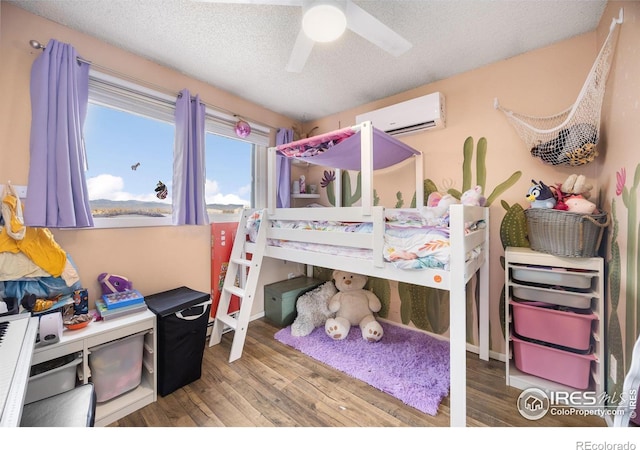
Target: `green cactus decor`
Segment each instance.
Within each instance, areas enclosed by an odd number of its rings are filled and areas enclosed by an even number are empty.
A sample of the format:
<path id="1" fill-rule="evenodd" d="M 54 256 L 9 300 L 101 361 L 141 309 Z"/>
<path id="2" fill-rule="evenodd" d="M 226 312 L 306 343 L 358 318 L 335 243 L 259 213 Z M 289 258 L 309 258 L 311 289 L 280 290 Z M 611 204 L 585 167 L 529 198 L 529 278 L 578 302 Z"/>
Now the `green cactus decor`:
<path id="1" fill-rule="evenodd" d="M 353 205 L 360 200 L 361 196 L 361 171 L 357 175 L 356 190 L 352 195 L 351 190 L 351 179 L 349 174 L 346 170 L 342 172 L 342 206 L 349 207 Z"/>
<path id="2" fill-rule="evenodd" d="M 423 190 L 425 206 L 427 201 L 430 194 L 434 192 L 438 192 L 438 189 L 436 185 L 433 181 L 429 179 L 425 179 L 423 182 Z M 411 208 L 417 208 L 416 201 L 417 203 L 416 197 L 416 193 L 414 193 L 411 203 Z"/>
<path id="3" fill-rule="evenodd" d="M 510 246 L 513 247 L 530 247 L 530 244 L 528 240 L 527 225 L 526 217 L 524 213 L 524 209 L 520 204 L 516 203 L 511 206 L 505 201 L 501 201 L 501 205 L 506 211 L 500 226 L 500 237 L 503 250 Z"/>
<path id="4" fill-rule="evenodd" d="M 404 324 L 411 322 L 418 328 L 427 331 L 439 334 L 445 333 L 449 326 L 449 291 L 435 289 L 399 282 L 398 287 L 401 303 L 401 319 Z"/>
<path id="5" fill-rule="evenodd" d="M 323 281 L 330 281 L 333 279 L 332 272 L 333 274 L 333 269 L 324 268 L 322 267 L 314 266 L 313 269 L 313 278 Z"/>
<path id="6" fill-rule="evenodd" d="M 500 238 L 503 249 L 510 247 L 530 247 L 527 235 L 527 228 L 526 217 L 524 213 L 524 209 L 520 204 L 516 203 L 510 206 L 504 199 L 501 204 L 506 211 L 500 226 Z M 500 321 L 502 329 L 503 338 L 506 332 L 505 311 L 505 286 L 503 285 L 501 292 L 499 305 Z M 505 268 L 505 261 L 504 256 L 500 256 L 500 263 L 504 271 Z"/>
<path id="7" fill-rule="evenodd" d="M 396 194 L 396 198 L 397 200 L 395 206 L 395 208 L 402 208 L 404 204 L 404 201 L 402 196 L 402 192 L 398 191 Z"/>
<path id="8" fill-rule="evenodd" d="M 449 325 L 449 292 L 426 287 L 406 285 L 399 282 L 399 292 L 401 303 L 401 318 L 404 324 L 411 322 L 418 328 L 438 333 L 446 331 Z M 472 187 L 472 162 L 474 150 L 474 142 L 472 137 L 468 137 L 465 141 L 463 147 L 463 179 L 461 191 L 451 188 L 447 192 L 456 198 L 460 200 L 461 194 Z M 487 175 L 486 163 L 487 147 L 487 140 L 483 137 L 478 140 L 476 155 L 476 185 L 480 185 L 484 193 Z M 496 186 L 486 200 L 485 206 L 488 206 L 519 180 L 522 174 L 520 171 L 516 171 L 506 180 Z M 518 222 L 516 211 L 515 209 L 505 225 L 514 241 L 522 242 L 522 235 L 526 236 L 526 221 L 523 228 Z M 426 203 L 430 193 L 439 191 L 435 183 L 431 179 L 426 179 L 423 184 L 424 199 Z M 470 318 L 476 299 L 467 303 L 467 313 Z M 410 206 L 416 207 L 416 199 L 415 192 Z M 466 287 L 471 290 L 471 285 Z M 472 333 L 468 333 L 469 339 Z"/>
<path id="9" fill-rule="evenodd" d="M 390 285 L 388 280 L 374 277 L 369 277 L 365 289 L 369 290 L 372 292 L 380 299 L 382 306 L 381 310 L 377 313 L 378 317 L 387 318 L 389 315 L 391 292 Z"/>
<path id="10" fill-rule="evenodd" d="M 627 245 L 626 278 L 626 302 L 625 351 L 625 367 L 628 372 L 631 362 L 631 356 L 638 331 L 637 326 L 640 320 L 640 307 L 636 306 L 637 292 L 637 281 L 640 274 L 640 264 L 638 260 L 640 253 L 638 250 L 638 230 L 637 207 L 637 189 L 640 182 L 640 163 L 635 170 L 632 188 L 628 189 L 625 185 L 626 181 L 626 169 L 624 168 L 617 172 L 616 195 L 622 197 L 623 203 L 626 207 L 628 211 L 627 218 L 627 237 L 626 241 Z"/>
<path id="11" fill-rule="evenodd" d="M 606 348 L 607 356 L 607 361 L 611 362 L 615 359 L 615 373 L 620 374 L 624 373 L 624 357 L 622 343 L 622 334 L 617 310 L 619 303 L 621 280 L 621 273 L 620 250 L 618 242 L 618 222 L 616 212 L 616 202 L 613 198 L 611 208 L 613 220 L 611 243 L 611 258 L 607 264 L 608 272 L 608 278 L 609 296 L 611 307 L 609 322 L 607 329 L 607 344 Z M 620 375 L 614 381 L 611 377 L 612 370 L 609 370 L 607 376 L 606 391 L 612 404 L 618 404 L 622 391 L 624 378 Z"/>
<path id="12" fill-rule="evenodd" d="M 451 188 L 447 192 L 457 199 L 460 199 L 462 193 L 470 189 L 472 185 L 471 161 L 473 156 L 473 137 L 468 137 L 465 141 L 463 148 L 463 185 L 461 191 Z M 481 186 L 484 193 L 486 181 L 486 166 L 487 140 L 483 137 L 479 139 L 477 146 L 476 165 L 476 185 Z M 522 174 L 520 171 L 515 171 L 508 179 L 496 186 L 489 196 L 486 197 L 485 206 L 489 206 L 501 195 L 509 188 L 513 186 L 520 178 Z"/>
<path id="13" fill-rule="evenodd" d="M 335 183 L 334 185 L 335 177 L 335 171 L 329 171 L 325 170 L 323 174 L 320 185 L 326 189 L 327 198 L 330 205 L 334 206 L 336 205 L 335 192 Z"/>
<path id="14" fill-rule="evenodd" d="M 342 206 L 350 207 L 360 200 L 361 196 L 361 172 L 358 172 L 356 185 L 356 189 L 354 193 L 351 192 L 351 180 L 349 172 L 345 170 L 342 173 L 341 179 L 342 185 Z M 332 206 L 336 206 L 335 191 L 335 171 L 326 171 L 325 169 L 321 183 L 321 187 L 326 188 L 327 197 L 328 201 Z"/>

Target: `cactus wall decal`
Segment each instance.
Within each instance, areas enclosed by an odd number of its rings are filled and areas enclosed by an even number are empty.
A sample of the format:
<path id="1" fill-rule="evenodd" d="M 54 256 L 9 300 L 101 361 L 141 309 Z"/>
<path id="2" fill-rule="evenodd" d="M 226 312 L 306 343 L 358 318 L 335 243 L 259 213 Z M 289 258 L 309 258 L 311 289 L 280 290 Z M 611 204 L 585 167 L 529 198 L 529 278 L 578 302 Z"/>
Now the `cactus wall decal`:
<path id="1" fill-rule="evenodd" d="M 399 292 L 401 303 L 401 319 L 404 324 L 411 322 L 418 328 L 442 334 L 449 327 L 449 292 L 421 286 L 416 286 L 399 283 Z M 459 199 L 462 193 L 471 188 L 473 179 L 472 164 L 474 149 L 474 142 L 472 137 L 468 137 L 465 141 L 463 147 L 463 178 L 461 191 L 451 188 L 447 190 L 448 193 Z M 476 152 L 476 181 L 474 185 L 480 185 L 484 192 L 486 183 L 487 171 L 486 167 L 487 141 L 483 136 L 478 142 Z M 520 171 L 516 171 L 507 179 L 495 187 L 484 204 L 488 207 L 495 200 L 518 181 L 522 174 Z M 436 185 L 432 180 L 426 179 L 423 184 L 425 202 L 431 193 L 439 191 Z M 467 314 L 470 318 L 476 299 L 467 304 Z M 522 228 L 519 232 L 514 229 L 510 231 L 515 235 L 523 234 Z M 411 207 L 416 207 L 415 193 L 411 203 Z M 526 221 L 523 229 L 526 236 Z M 511 224 L 512 219 L 507 219 L 507 223 Z M 472 337 L 471 332 L 466 335 Z"/>
<path id="2" fill-rule="evenodd" d="M 357 175 L 356 188 L 355 192 L 351 193 L 351 179 L 348 171 L 344 170 L 341 177 L 342 187 L 342 206 L 350 207 L 360 200 L 361 196 L 361 171 Z M 325 169 L 321 183 L 321 187 L 326 188 L 327 197 L 328 201 L 332 206 L 336 206 L 335 191 L 335 171 L 326 171 Z"/>
<path id="3" fill-rule="evenodd" d="M 626 181 L 626 169 L 622 168 L 616 174 L 616 196 L 622 196 L 623 203 L 627 209 L 627 243 L 626 276 L 625 343 L 625 367 L 628 372 L 631 362 L 631 356 L 632 352 L 638 332 L 638 324 L 640 324 L 640 307 L 637 306 L 638 297 L 637 288 L 637 281 L 640 274 L 640 269 L 638 245 L 637 192 L 638 185 L 640 184 L 640 164 L 638 164 L 635 171 L 632 188 L 628 189 L 625 185 Z"/>
<path id="4" fill-rule="evenodd" d="M 520 204 L 516 203 L 510 206 L 504 199 L 501 203 L 502 207 L 507 211 L 500 225 L 500 237 L 503 250 L 510 246 L 513 247 L 530 247 L 527 235 L 527 228 L 526 217 L 524 213 L 524 209 Z M 503 337 L 505 336 L 506 328 L 505 315 L 506 313 L 505 308 L 506 294 L 504 284 L 501 291 L 499 307 L 500 319 Z M 501 267 L 505 270 L 505 258 L 501 255 L 500 260 Z"/>
<path id="5" fill-rule="evenodd" d="M 360 200 L 361 196 L 361 172 L 358 172 L 357 177 L 356 186 L 356 190 L 352 195 L 351 190 L 351 179 L 349 174 L 346 170 L 342 172 L 342 206 L 349 207 L 353 205 Z"/>
<path id="6" fill-rule="evenodd" d="M 382 306 L 381 310 L 377 313 L 378 317 L 387 318 L 389 315 L 391 292 L 390 285 L 388 280 L 374 277 L 369 277 L 369 278 L 364 288 L 372 292 L 380 299 Z"/>
<path id="7" fill-rule="evenodd" d="M 400 308 L 401 320 L 403 324 L 413 323 L 417 328 L 440 334 L 446 332 L 449 327 L 449 292 L 400 282 L 397 287 L 401 303 Z M 510 206 L 502 203 L 507 212 L 501 226 L 501 237 L 504 246 L 529 246 L 526 237 L 526 223 L 521 205 Z M 453 188 L 447 189 L 448 193 L 459 199 L 462 193 L 471 188 L 473 180 L 472 164 L 474 153 L 474 142 L 472 137 L 468 137 L 463 144 L 462 188 L 460 191 Z M 487 175 L 486 161 L 487 149 L 487 140 L 483 137 L 478 140 L 475 155 L 475 185 L 480 185 L 485 190 Z M 390 303 L 390 286 L 388 280 L 369 278 L 368 286 L 383 302 L 383 309 L 380 313 L 381 317 L 387 317 Z M 361 198 L 361 179 L 359 172 L 355 192 L 351 193 L 351 179 L 347 171 L 342 171 L 343 206 L 351 206 Z M 517 170 L 508 178 L 497 185 L 486 199 L 485 205 L 488 206 L 517 182 L 523 174 Z M 321 184 L 327 191 L 327 197 L 330 204 L 335 207 L 335 171 L 325 171 Z M 422 185 L 425 202 L 431 193 L 440 191 L 437 186 L 431 179 L 425 179 Z M 471 317 L 472 310 L 477 302 L 477 284 L 475 285 L 476 296 L 467 296 L 471 299 L 467 305 L 467 314 Z M 395 208 L 400 208 L 404 206 L 403 192 L 397 192 Z M 374 205 L 380 203 L 377 193 L 374 189 Z M 415 191 L 410 206 L 417 207 Z M 319 272 L 318 277 L 327 276 L 327 272 Z M 470 284 L 466 289 L 474 289 Z M 468 329 L 468 336 L 472 336 Z M 501 317 L 503 324 L 505 318 Z"/>
<path id="8" fill-rule="evenodd" d="M 608 270 L 609 288 L 609 296 L 611 308 L 607 330 L 607 344 L 606 348 L 607 356 L 607 361 L 613 362 L 612 355 L 615 360 L 615 373 L 620 374 L 624 373 L 624 361 L 625 361 L 622 344 L 622 335 L 617 310 L 619 303 L 621 280 L 621 273 L 620 250 L 618 242 L 618 223 L 616 211 L 616 203 L 615 198 L 612 201 L 612 218 L 611 257 L 607 265 Z M 615 381 L 611 377 L 612 370 L 608 370 L 606 384 L 606 390 L 612 403 L 617 404 L 622 393 L 623 383 L 624 380 L 622 376 L 618 376 Z"/>
<path id="9" fill-rule="evenodd" d="M 329 171 L 325 170 L 323 174 L 320 185 L 326 189 L 327 198 L 330 205 L 334 206 L 336 205 L 335 198 L 335 187 L 334 183 L 335 179 L 335 171 Z"/>

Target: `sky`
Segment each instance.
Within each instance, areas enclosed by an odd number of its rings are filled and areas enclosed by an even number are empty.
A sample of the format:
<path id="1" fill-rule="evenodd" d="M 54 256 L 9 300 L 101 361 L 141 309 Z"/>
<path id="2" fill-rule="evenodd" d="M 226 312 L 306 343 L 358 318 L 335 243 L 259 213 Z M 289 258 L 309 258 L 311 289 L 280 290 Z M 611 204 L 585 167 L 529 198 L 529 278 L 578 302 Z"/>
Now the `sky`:
<path id="1" fill-rule="evenodd" d="M 171 203 L 171 195 L 174 130 L 173 124 L 147 118 L 90 103 L 84 128 L 86 149 L 89 167 L 86 176 L 90 199 L 161 201 L 156 196 L 155 188 L 160 180 L 169 188 L 169 194 L 163 202 Z M 251 154 L 252 144 L 238 140 L 207 133 L 205 140 L 206 176 L 205 194 L 207 203 L 236 204 L 251 205 Z"/>

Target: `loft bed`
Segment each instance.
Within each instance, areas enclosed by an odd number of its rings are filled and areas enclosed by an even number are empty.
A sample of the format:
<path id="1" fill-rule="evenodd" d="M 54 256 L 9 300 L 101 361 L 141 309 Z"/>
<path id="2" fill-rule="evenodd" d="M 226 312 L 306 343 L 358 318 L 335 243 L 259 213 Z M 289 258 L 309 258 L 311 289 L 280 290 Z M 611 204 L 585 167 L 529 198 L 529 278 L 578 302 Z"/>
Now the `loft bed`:
<path id="1" fill-rule="evenodd" d="M 267 240 L 262 254 L 267 257 L 315 266 L 361 273 L 370 276 L 450 291 L 450 426 L 466 426 L 466 310 L 467 306 L 466 283 L 478 272 L 480 286 L 479 321 L 479 358 L 488 360 L 489 348 L 488 335 L 489 275 L 488 271 L 489 249 L 489 209 L 484 207 L 456 205 L 449 206 L 448 228 L 448 260 L 436 269 L 425 263 L 421 269 L 404 269 L 385 257 L 387 220 L 391 216 L 423 212 L 425 208 L 395 210 L 373 205 L 373 171 L 393 166 L 409 159 L 414 160 L 416 179 L 416 205 L 424 205 L 422 154 L 391 136 L 373 127 L 369 121 L 357 125 L 321 135 L 268 149 L 268 192 L 267 207 L 256 220 L 261 225 L 268 224 L 266 232 Z M 361 207 L 276 208 L 276 158 L 278 154 L 330 168 L 361 171 Z M 323 226 L 321 231 L 310 226 L 281 227 L 275 224 L 292 223 L 297 221 L 311 222 L 317 221 L 347 224 L 347 228 L 356 224 L 366 224 L 367 232 L 359 233 L 344 232 Z M 320 251 L 317 246 L 359 249 L 355 256 L 342 252 Z M 309 248 L 302 247 L 292 248 L 282 245 L 286 242 L 314 245 Z M 251 244 L 247 242 L 247 252 L 251 252 Z"/>

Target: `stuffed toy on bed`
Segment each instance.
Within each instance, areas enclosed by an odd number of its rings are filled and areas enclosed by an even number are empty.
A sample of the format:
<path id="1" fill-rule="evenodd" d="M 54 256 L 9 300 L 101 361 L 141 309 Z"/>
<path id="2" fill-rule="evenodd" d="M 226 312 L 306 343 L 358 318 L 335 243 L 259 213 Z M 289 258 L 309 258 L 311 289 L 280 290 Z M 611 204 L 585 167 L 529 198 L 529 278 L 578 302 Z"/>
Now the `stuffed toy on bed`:
<path id="1" fill-rule="evenodd" d="M 469 206 L 485 206 L 486 198 L 482 194 L 482 187 L 478 185 L 462 193 L 460 200 L 461 204 Z"/>
<path id="2" fill-rule="evenodd" d="M 383 328 L 373 315 L 380 310 L 382 306 L 378 297 L 370 291 L 363 289 L 368 279 L 367 276 L 334 269 L 333 276 L 335 286 L 339 292 L 334 295 L 329 303 L 329 310 L 336 313 L 336 317 L 327 319 L 325 326 L 326 333 L 335 340 L 344 340 L 350 332 L 352 326 L 359 326 L 363 339 L 370 342 L 377 342 L 383 337 Z"/>

